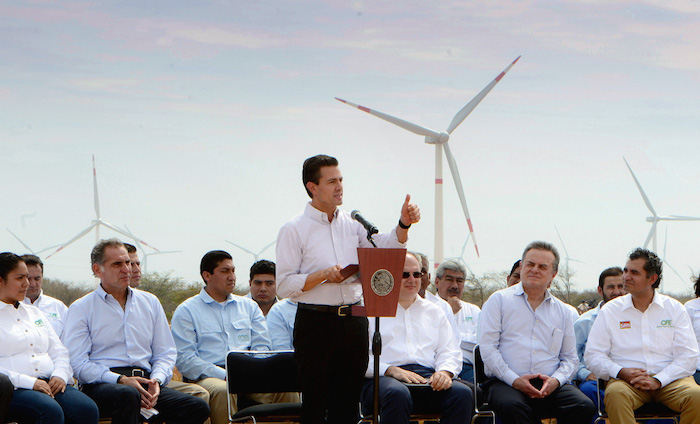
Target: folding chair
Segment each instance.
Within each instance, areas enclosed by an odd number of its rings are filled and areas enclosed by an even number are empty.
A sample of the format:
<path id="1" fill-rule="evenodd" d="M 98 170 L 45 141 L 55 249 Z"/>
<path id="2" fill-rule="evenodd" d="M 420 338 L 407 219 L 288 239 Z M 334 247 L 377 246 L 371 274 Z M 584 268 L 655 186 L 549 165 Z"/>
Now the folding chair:
<path id="1" fill-rule="evenodd" d="M 301 391 L 297 364 L 291 351 L 252 352 L 232 351 L 227 354 L 226 365 L 229 419 L 230 422 L 239 422 L 252 421 L 254 424 L 258 422 L 300 422 L 302 402 L 269 404 L 260 404 L 247 407 L 236 412 L 232 410 L 231 395 L 236 394 L 297 392 Z M 263 354 L 272 354 L 272 356 L 258 357 L 250 355 L 254 353 Z"/>
<path id="2" fill-rule="evenodd" d="M 638 421 L 645 421 L 655 419 L 671 419 L 677 424 L 679 423 L 678 412 L 674 411 L 665 405 L 659 402 L 651 402 L 643 405 L 639 408 L 635 410 L 635 419 Z M 600 387 L 605 384 L 604 380 L 597 379 L 596 394 L 598 402 L 598 416 L 594 422 L 596 424 L 603 420 L 607 419 L 608 415 L 601 405 L 603 405 L 600 395 Z"/>
<path id="3" fill-rule="evenodd" d="M 490 419 L 492 424 L 496 424 L 496 416 L 495 412 L 491 410 L 486 399 L 478 399 L 478 391 L 475 389 L 473 394 L 474 400 L 474 414 L 470 423 L 475 424 L 477 419 L 482 418 Z M 483 361 L 480 352 L 480 348 L 477 344 L 474 349 L 474 384 L 475 388 L 479 387 L 480 382 L 484 382 L 488 378 L 485 374 Z"/>

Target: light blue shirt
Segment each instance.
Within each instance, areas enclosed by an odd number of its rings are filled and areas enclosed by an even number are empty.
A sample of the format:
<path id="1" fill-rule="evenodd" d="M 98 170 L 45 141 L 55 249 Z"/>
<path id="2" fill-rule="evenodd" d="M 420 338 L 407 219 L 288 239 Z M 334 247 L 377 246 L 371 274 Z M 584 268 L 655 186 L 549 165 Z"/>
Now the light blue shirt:
<path id="1" fill-rule="evenodd" d="M 68 349 L 75 377 L 82 383 L 116 383 L 119 374 L 109 371 L 113 367 L 139 367 L 151 372 L 151 377 L 167 384 L 171 378 L 176 356 L 175 346 L 164 311 L 157 297 L 150 293 L 136 289 L 128 288 L 126 304 L 124 310 L 112 295 L 106 293 L 100 284 L 96 290 L 77 300 L 69 307 L 62 336 L 62 341 Z"/>
<path id="2" fill-rule="evenodd" d="M 496 377 L 512 386 L 515 379 L 522 375 L 539 373 L 558 379 L 561 386 L 567 383 L 578 365 L 572 315 L 562 302 L 554 297 L 547 291 L 541 304 L 533 311 L 521 282 L 508 288 L 497 291 L 484 303 L 479 319 L 479 343 L 487 375 Z"/>
<path id="3" fill-rule="evenodd" d="M 294 350 L 293 343 L 293 337 L 294 327 L 298 304 L 286 299 L 282 299 L 273 305 L 266 317 L 273 348 L 275 350 Z"/>
<path id="4" fill-rule="evenodd" d="M 188 299 L 178 306 L 172 318 L 172 332 L 177 348 L 177 367 L 183 376 L 191 380 L 197 380 L 210 377 L 225 379 L 225 357 L 230 350 L 271 350 L 271 344 L 265 319 L 257 303 L 249 298 L 230 294 L 222 304 L 214 300 L 203 288 L 199 294 Z"/>
<path id="5" fill-rule="evenodd" d="M 600 302 L 597 307 L 581 315 L 574 324 L 574 329 L 576 340 L 576 348 L 579 360 L 579 366 L 576 375 L 576 379 L 582 382 L 586 380 L 591 373 L 586 366 L 584 359 L 584 355 L 589 334 L 594 323 L 601 309 L 603 302 Z"/>

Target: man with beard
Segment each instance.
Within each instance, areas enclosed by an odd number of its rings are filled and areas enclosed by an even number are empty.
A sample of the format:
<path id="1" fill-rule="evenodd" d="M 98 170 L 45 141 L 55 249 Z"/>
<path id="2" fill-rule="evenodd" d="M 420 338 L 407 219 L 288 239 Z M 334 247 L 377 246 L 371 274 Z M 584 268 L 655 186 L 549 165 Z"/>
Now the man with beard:
<path id="1" fill-rule="evenodd" d="M 597 307 L 583 314 L 579 318 L 574 324 L 574 329 L 576 337 L 576 346 L 579 359 L 579 367 L 574 378 L 580 382 L 579 386 L 580 390 L 590 398 L 597 406 L 597 397 L 595 392 L 597 385 L 597 376 L 587 368 L 584 359 L 584 355 L 589 334 L 594 323 L 603 305 L 610 300 L 626 294 L 626 292 L 622 278 L 623 272 L 620 267 L 611 267 L 604 270 L 599 277 L 599 285 L 597 290 L 603 299 Z M 603 395 L 603 390 L 601 390 L 601 400 Z"/>

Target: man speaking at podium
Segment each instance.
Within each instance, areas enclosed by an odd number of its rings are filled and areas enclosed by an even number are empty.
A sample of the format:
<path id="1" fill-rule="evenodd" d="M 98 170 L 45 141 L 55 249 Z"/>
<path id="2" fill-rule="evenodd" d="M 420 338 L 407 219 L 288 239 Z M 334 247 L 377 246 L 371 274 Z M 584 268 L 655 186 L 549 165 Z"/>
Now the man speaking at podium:
<path id="1" fill-rule="evenodd" d="M 343 202 L 343 178 L 335 158 L 325 155 L 316 155 L 304 161 L 302 176 L 305 188 L 311 199 L 303 212 L 294 217 L 280 229 L 276 247 L 278 292 L 281 297 L 289 297 L 299 305 L 295 322 L 294 339 L 295 357 L 299 365 L 302 390 L 302 424 L 328 423 L 356 423 L 360 392 L 368 362 L 368 322 L 366 317 L 353 317 L 351 305 L 361 302 L 362 288 L 359 280 L 352 277 L 346 282 L 340 271 L 348 265 L 358 263 L 357 247 L 372 247 L 367 238 L 367 230 L 347 213 L 338 209 Z M 391 248 L 403 248 L 408 238 L 408 227 L 420 220 L 420 211 L 407 194 L 396 229 L 386 234 L 378 234 L 374 237 L 378 247 Z"/>

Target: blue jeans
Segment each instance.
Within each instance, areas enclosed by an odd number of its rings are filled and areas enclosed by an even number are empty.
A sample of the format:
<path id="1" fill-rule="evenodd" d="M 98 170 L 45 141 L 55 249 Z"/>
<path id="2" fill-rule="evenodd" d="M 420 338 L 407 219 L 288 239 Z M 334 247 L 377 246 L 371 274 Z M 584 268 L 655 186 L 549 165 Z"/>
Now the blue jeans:
<path id="1" fill-rule="evenodd" d="M 19 389 L 15 390 L 6 419 L 20 423 L 53 424 L 71 423 L 80 424 L 96 424 L 99 420 L 99 412 L 96 404 L 86 395 L 71 386 L 66 386 L 65 392 L 56 394 L 54 398 L 37 391 L 25 389 Z"/>

